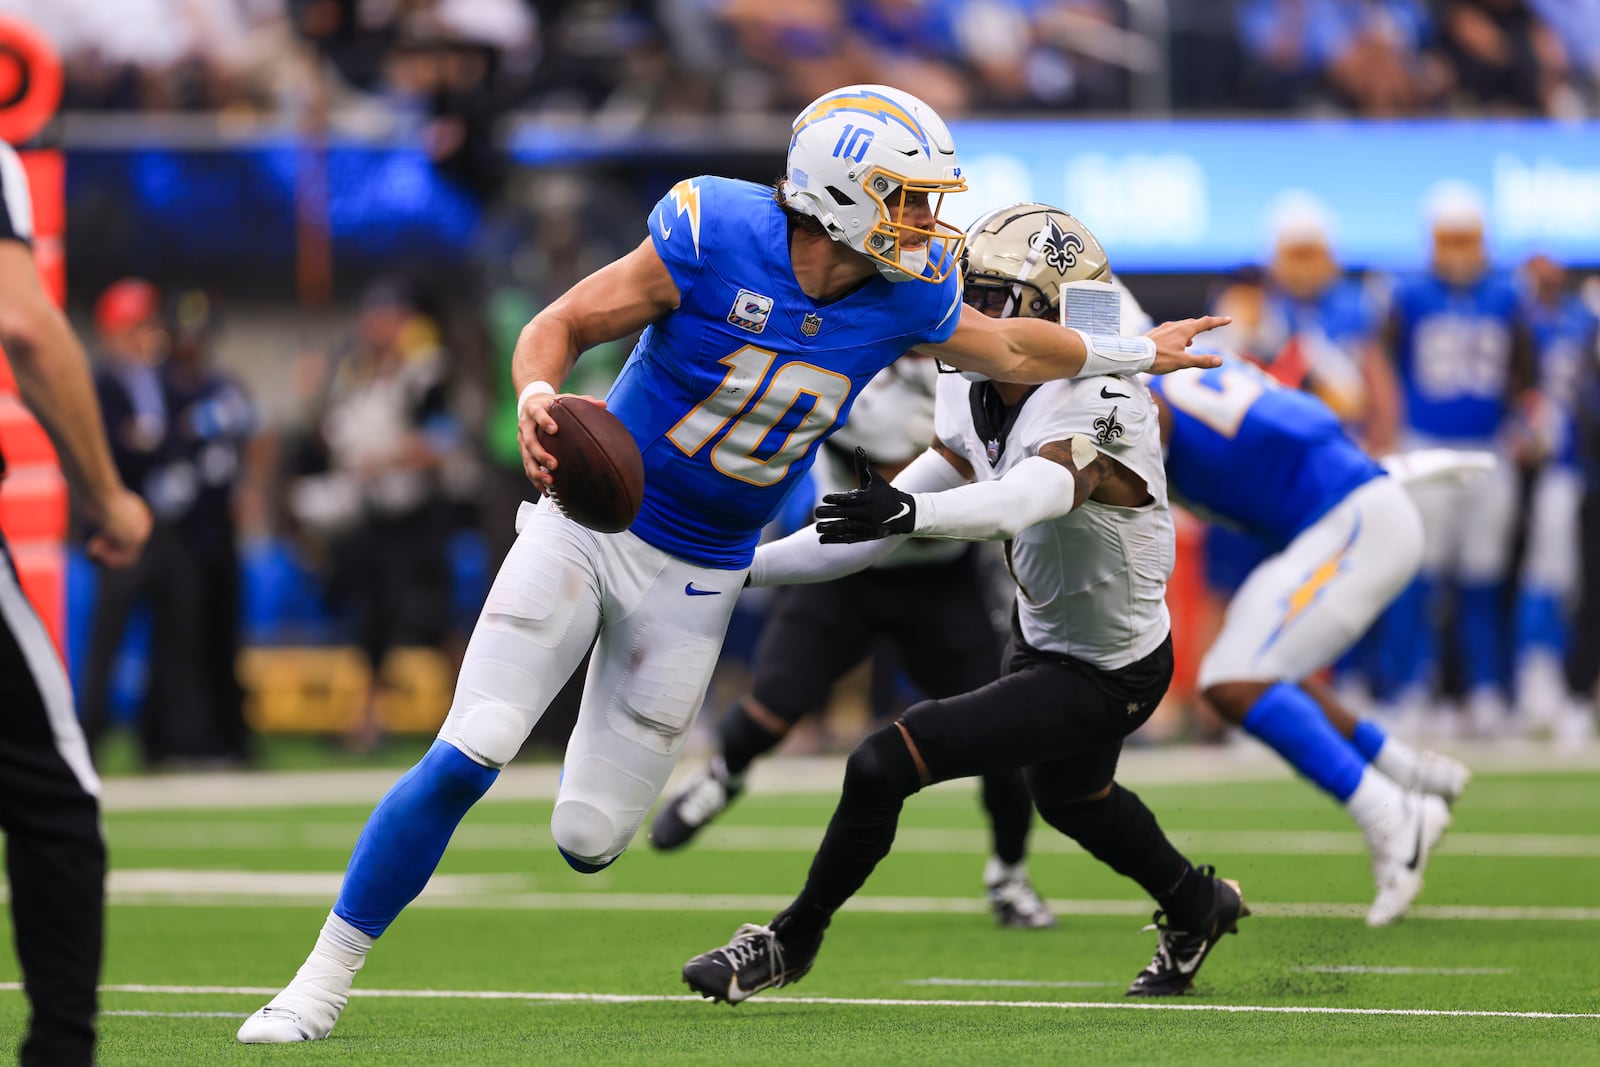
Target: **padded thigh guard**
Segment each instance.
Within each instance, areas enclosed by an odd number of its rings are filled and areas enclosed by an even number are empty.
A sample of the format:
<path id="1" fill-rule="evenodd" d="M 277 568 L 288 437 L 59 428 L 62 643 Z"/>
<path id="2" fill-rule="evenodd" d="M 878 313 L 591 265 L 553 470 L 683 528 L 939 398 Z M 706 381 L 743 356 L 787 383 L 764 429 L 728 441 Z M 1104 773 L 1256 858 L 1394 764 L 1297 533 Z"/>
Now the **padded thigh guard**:
<path id="1" fill-rule="evenodd" d="M 702 568 L 663 554 L 628 534 L 602 535 L 603 624 L 590 667 L 578 719 L 568 749 L 551 826 L 556 844 L 570 857 L 598 870 L 625 849 L 665 785 L 703 702 L 745 572 Z"/>
<path id="2" fill-rule="evenodd" d="M 465 653 L 449 715 L 437 736 L 477 762 L 496 769 L 509 762 L 596 639 L 601 614 L 600 537 L 546 505 L 524 505 L 519 517 L 519 534 L 495 579 Z"/>
<path id="3" fill-rule="evenodd" d="M 1232 681 L 1276 681 L 1297 682 L 1335 661 L 1405 589 L 1417 572 L 1423 553 L 1423 523 L 1405 488 L 1393 479 L 1383 476 L 1361 486 L 1278 553 L 1257 566 L 1236 593 L 1227 610 L 1222 629 L 1204 659 L 1198 676 L 1201 688 Z"/>

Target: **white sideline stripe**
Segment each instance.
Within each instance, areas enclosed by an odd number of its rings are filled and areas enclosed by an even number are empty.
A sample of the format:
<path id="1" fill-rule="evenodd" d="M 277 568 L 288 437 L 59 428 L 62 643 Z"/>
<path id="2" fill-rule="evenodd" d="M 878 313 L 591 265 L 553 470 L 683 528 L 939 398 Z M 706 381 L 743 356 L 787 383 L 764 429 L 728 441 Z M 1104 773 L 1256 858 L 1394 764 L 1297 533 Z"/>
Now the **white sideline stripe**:
<path id="1" fill-rule="evenodd" d="M 248 1018 L 248 1013 L 228 1012 L 169 1012 L 134 1010 L 101 1010 L 98 1015 L 103 1016 L 155 1018 L 222 1018 L 239 1019 Z"/>
<path id="2" fill-rule="evenodd" d="M 119 849 L 203 851 L 247 848 L 251 851 L 317 849 L 349 852 L 361 830 L 354 822 L 321 822 L 290 823 L 209 822 L 180 825 L 153 824 L 113 827 L 108 838 Z M 1367 855 L 1364 836 L 1354 831 L 1172 830 L 1167 833 L 1181 851 L 1237 855 Z M 1600 835 L 1457 833 L 1445 838 L 1444 853 L 1452 857 L 1513 858 L 1600 858 Z M 714 826 L 695 843 L 696 851 L 712 853 L 771 852 L 813 852 L 821 842 L 822 827 Z M 521 852 L 549 847 L 544 827 L 517 823 L 461 826 L 450 841 L 453 852 Z M 895 849 L 897 853 L 987 855 L 991 845 L 989 830 L 976 828 L 902 828 L 896 834 Z M 1039 834 L 1031 842 L 1031 851 L 1042 854 L 1074 854 L 1082 851 L 1065 836 Z"/>
<path id="3" fill-rule="evenodd" d="M 396 768 L 368 770 L 342 769 L 328 771 L 178 774 L 113 779 L 105 783 L 102 806 L 106 812 L 251 809 L 376 802 L 404 771 Z M 1251 740 L 1227 747 L 1166 746 L 1125 751 L 1119 760 L 1118 779 L 1133 787 L 1293 780 L 1293 773 L 1274 753 Z M 1479 772 L 1539 774 L 1600 771 L 1600 744 L 1567 749 L 1537 742 L 1512 739 L 1447 745 L 1446 751 Z M 837 795 L 843 775 L 843 758 L 780 757 L 764 761 L 748 786 L 752 795 Z M 515 764 L 501 773 L 487 802 L 554 798 L 560 767 L 553 765 Z M 667 787 L 669 794 L 705 765 L 706 754 L 687 756 Z M 972 797 L 973 784 L 959 780 L 932 787 L 933 794 Z M 1501 783 L 1485 782 L 1470 787 L 1469 799 L 1483 791 L 1485 804 Z M 427 748 L 425 739 L 417 739 L 417 757 Z"/>
<path id="4" fill-rule="evenodd" d="M 521 875 L 437 875 L 412 907 L 572 911 L 777 912 L 793 901 L 782 894 L 721 894 L 519 891 L 528 881 Z M 343 875 L 331 872 L 263 872 L 232 870 L 141 869 L 112 871 L 108 879 L 109 900 L 116 905 L 257 906 L 327 906 L 339 889 Z M 1417 919 L 1481 921 L 1549 921 L 1600 922 L 1600 907 L 1456 905 L 1420 905 L 1408 914 Z M 895 896 L 855 896 L 846 907 L 855 912 L 905 914 L 988 914 L 989 903 L 975 894 L 970 897 Z M 1346 919 L 1366 916 L 1368 904 L 1251 901 L 1252 913 L 1264 917 Z M 1058 915 L 1147 918 L 1155 908 L 1152 902 L 1136 900 L 1053 900 L 1048 903 Z"/>
<path id="5" fill-rule="evenodd" d="M 1464 967 L 1460 968 L 1441 967 L 1340 965 L 1300 966 L 1296 970 L 1305 973 L 1415 976 L 1422 975 L 1457 976 L 1484 975 L 1507 975 L 1515 972 L 1513 968 Z"/>
<path id="6" fill-rule="evenodd" d="M 1107 1002 L 876 998 L 777 995 L 745 1002 L 772 1005 L 794 1004 L 895 1007 L 1012 1008 L 1070 1010 L 1125 1010 L 1248 1013 L 1547 1019 L 1600 1019 L 1600 1013 L 1526 1012 L 1495 1010 L 1466 1010 L 1270 1005 L 1240 1005 L 1170 1002 L 1115 1001 Z M 558 992 L 367 989 L 353 988 L 351 997 L 383 998 L 497 1000 L 543 1002 L 703 1004 L 699 995 L 621 994 Z M 101 993 L 197 996 L 276 996 L 278 987 L 118 984 L 100 986 Z M 2 983 L 0 990 L 20 991 L 20 983 Z"/>
<path id="7" fill-rule="evenodd" d="M 1034 988 L 1098 988 L 1118 984 L 1105 981 L 1040 981 L 1009 979 L 971 979 L 935 977 L 915 980 L 906 980 L 901 984 L 913 986 L 972 987 Z"/>

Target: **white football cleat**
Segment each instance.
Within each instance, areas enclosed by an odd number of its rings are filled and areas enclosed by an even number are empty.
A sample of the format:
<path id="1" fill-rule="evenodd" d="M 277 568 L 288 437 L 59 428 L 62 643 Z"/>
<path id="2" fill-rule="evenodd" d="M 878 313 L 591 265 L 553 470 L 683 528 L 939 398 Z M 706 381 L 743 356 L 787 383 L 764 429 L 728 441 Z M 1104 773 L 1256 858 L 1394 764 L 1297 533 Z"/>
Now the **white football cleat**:
<path id="1" fill-rule="evenodd" d="M 1464 791 L 1471 778 L 1471 771 L 1466 765 L 1452 758 L 1430 750 L 1422 750 L 1417 753 L 1417 762 L 1410 782 L 1399 783 L 1421 792 L 1442 798 L 1449 804 L 1456 802 Z"/>
<path id="2" fill-rule="evenodd" d="M 313 953 L 290 984 L 265 1006 L 247 1018 L 238 1031 L 237 1040 L 241 1043 L 289 1043 L 323 1039 L 329 1035 L 348 1001 L 354 973 Z"/>
<path id="3" fill-rule="evenodd" d="M 1448 806 L 1440 796 L 1408 793 L 1404 803 L 1394 819 L 1374 828 L 1368 837 L 1373 849 L 1373 871 L 1377 884 L 1377 894 L 1367 916 L 1367 925 L 1375 927 L 1389 925 L 1403 916 L 1422 889 L 1424 870 L 1431 853 L 1450 824 L 1451 818 Z"/>

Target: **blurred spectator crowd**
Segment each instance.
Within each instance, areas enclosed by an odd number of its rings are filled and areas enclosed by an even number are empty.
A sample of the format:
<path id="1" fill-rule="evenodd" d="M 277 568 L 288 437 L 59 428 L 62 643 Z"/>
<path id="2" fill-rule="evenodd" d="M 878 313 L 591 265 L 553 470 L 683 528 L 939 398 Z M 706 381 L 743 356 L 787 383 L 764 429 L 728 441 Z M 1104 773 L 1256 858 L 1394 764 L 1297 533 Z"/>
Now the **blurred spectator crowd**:
<path id="1" fill-rule="evenodd" d="M 437 157 L 477 142 L 476 129 L 512 109 L 563 117 L 595 115 L 627 125 L 665 114 L 790 110 L 837 84 L 882 80 L 916 91 L 943 112 L 1091 109 L 1324 110 L 1372 115 L 1458 113 L 1593 114 L 1600 82 L 1600 0 L 789 0 L 341 0 L 0 0 L 0 10 L 35 21 L 64 53 L 68 74 L 67 106 L 88 109 L 196 109 L 276 113 L 324 102 L 369 104 L 422 116 Z"/>

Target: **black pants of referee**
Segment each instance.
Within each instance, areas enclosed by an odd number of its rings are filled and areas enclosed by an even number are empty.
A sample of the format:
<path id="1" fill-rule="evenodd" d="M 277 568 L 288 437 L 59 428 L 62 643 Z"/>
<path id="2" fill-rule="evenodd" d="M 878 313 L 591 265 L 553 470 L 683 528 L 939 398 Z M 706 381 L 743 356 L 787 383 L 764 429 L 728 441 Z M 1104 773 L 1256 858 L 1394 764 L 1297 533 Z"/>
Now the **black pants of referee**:
<path id="1" fill-rule="evenodd" d="M 759 641 L 751 696 L 764 710 L 791 726 L 824 707 L 835 683 L 868 655 L 876 641 L 887 640 L 911 682 L 929 698 L 951 698 L 993 682 L 1000 672 L 1001 646 L 990 620 L 976 550 L 970 549 L 951 562 L 873 568 L 829 582 L 778 589 L 773 610 Z M 1007 864 L 1022 861 L 1033 808 L 1020 772 L 1010 767 L 981 775 L 983 804 L 990 817 L 995 856 Z M 742 773 L 751 759 L 775 747 L 783 738 L 757 727 L 738 708 L 723 721 L 723 753 L 732 773 Z"/>
<path id="2" fill-rule="evenodd" d="M 100 829 L 97 780 L 74 709 L 68 679 L 43 624 L 23 595 L 8 551 L 0 541 L 0 713 L 0 830 L 4 831 L 14 942 L 33 1015 L 19 1055 L 24 1066 L 92 1064 L 95 1037 L 93 1028 L 102 951 L 106 852 Z"/>

